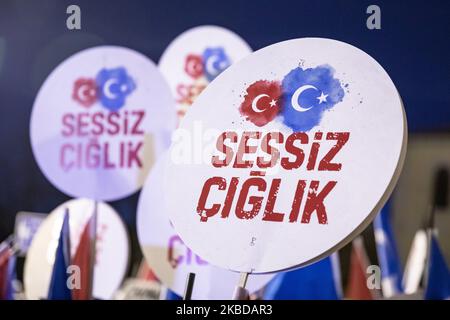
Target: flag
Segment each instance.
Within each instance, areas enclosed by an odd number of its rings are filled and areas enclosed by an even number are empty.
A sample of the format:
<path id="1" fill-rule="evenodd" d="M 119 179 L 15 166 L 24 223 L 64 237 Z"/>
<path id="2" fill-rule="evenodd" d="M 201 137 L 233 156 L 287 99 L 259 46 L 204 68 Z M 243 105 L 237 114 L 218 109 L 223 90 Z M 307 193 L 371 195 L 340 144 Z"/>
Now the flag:
<path id="1" fill-rule="evenodd" d="M 330 256 L 319 261 L 311 265 L 292 271 L 279 274 L 268 284 L 264 294 L 264 299 L 269 300 L 285 300 L 289 299 L 304 300 L 311 300 L 315 299 L 326 300 L 334 300 L 341 299 L 342 293 L 340 274 L 339 257 L 337 252 Z"/>
<path id="2" fill-rule="evenodd" d="M 70 236 L 69 217 L 69 213 L 66 208 L 62 225 L 55 256 L 54 264 L 52 272 L 48 295 L 48 300 L 71 300 L 71 291 L 67 283 L 68 277 L 67 269 L 70 264 Z"/>
<path id="3" fill-rule="evenodd" d="M 14 296 L 15 292 L 14 287 L 14 282 L 16 279 L 16 258 L 17 258 L 16 254 L 12 253 L 11 254 L 8 263 L 6 281 L 5 300 L 14 300 Z"/>
<path id="4" fill-rule="evenodd" d="M 78 289 L 76 286 L 72 289 L 73 300 L 89 300 L 93 298 L 93 280 L 94 276 L 95 254 L 96 231 L 97 221 L 97 203 L 96 205 L 93 214 L 86 224 L 82 234 L 75 254 L 72 263 L 73 265 L 78 266 L 80 278 Z"/>
<path id="5" fill-rule="evenodd" d="M 380 264 L 381 272 L 381 282 L 383 295 L 387 298 L 403 293 L 402 282 L 402 275 L 400 259 L 398 253 L 394 235 L 391 224 L 389 207 L 387 204 L 375 218 L 373 225 L 374 225 L 374 230 L 378 260 Z"/>
<path id="6" fill-rule="evenodd" d="M 168 288 L 167 289 L 166 296 L 166 300 L 183 300 L 183 297 L 182 297 L 178 295 L 174 292 Z"/>
<path id="7" fill-rule="evenodd" d="M 352 251 L 350 259 L 350 267 L 348 284 L 347 285 L 346 298 L 356 300 L 372 300 L 376 297 L 376 293 L 372 290 L 368 288 L 367 279 L 367 269 L 370 263 L 368 258 L 364 246 L 362 237 L 357 237 L 352 244 Z"/>
<path id="8" fill-rule="evenodd" d="M 437 300 L 450 299 L 450 273 L 448 268 L 444 257 L 439 247 L 439 245 L 435 236 L 431 231 L 430 234 L 430 241 L 429 258 L 427 268 L 427 285 L 425 289 L 425 299 L 432 300 Z"/>
<path id="9" fill-rule="evenodd" d="M 142 259 L 137 273 L 136 278 L 141 279 L 148 281 L 154 281 L 159 282 L 158 278 L 156 276 L 151 268 L 150 268 L 145 260 L 146 259 Z"/>
<path id="10" fill-rule="evenodd" d="M 0 249 L 0 300 L 4 300 L 7 299 L 8 291 L 8 286 L 9 279 L 8 275 L 9 275 L 8 271 L 9 267 L 9 262 L 11 255 L 11 249 L 7 246 L 2 246 Z"/>
<path id="11" fill-rule="evenodd" d="M 17 250 L 11 248 L 12 244 L 14 244 L 14 237 L 10 237 L 0 244 L 0 300 L 14 300 L 14 288 L 13 283 L 16 278 L 16 258 Z"/>

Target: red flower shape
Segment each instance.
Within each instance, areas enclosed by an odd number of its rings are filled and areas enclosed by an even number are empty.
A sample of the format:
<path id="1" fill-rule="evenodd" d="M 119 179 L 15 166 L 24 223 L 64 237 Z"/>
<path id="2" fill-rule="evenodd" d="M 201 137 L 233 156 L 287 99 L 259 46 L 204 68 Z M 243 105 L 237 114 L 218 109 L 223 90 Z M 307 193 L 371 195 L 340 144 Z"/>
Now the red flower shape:
<path id="1" fill-rule="evenodd" d="M 189 54 L 186 58 L 185 65 L 184 70 L 185 68 L 186 73 L 193 78 L 196 79 L 202 76 L 203 74 L 203 68 L 202 57 L 198 55 L 193 54 Z"/>
<path id="2" fill-rule="evenodd" d="M 95 80 L 90 78 L 80 78 L 75 81 L 73 89 L 72 98 L 83 106 L 85 107 L 89 107 L 94 104 L 97 99 L 97 88 Z"/>
<path id="3" fill-rule="evenodd" d="M 262 127 L 275 118 L 281 107 L 282 101 L 282 91 L 281 84 L 276 81 L 271 81 L 259 80 L 250 85 L 246 90 L 247 94 L 244 96 L 244 100 L 240 107 L 240 111 L 243 116 L 257 126 Z"/>

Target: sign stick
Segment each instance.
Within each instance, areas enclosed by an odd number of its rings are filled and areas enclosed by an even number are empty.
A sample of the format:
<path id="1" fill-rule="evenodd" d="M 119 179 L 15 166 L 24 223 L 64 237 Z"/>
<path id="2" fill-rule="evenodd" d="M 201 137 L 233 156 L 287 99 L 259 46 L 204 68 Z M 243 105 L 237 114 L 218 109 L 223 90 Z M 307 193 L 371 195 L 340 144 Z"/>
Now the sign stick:
<path id="1" fill-rule="evenodd" d="M 187 278 L 187 279 L 185 291 L 184 298 L 184 300 L 191 300 L 192 294 L 195 278 L 195 273 L 190 272 Z"/>
<path id="2" fill-rule="evenodd" d="M 92 222 L 90 219 L 91 224 L 90 237 L 91 237 L 90 242 L 90 254 L 89 277 L 89 299 L 93 299 L 94 298 L 93 294 L 94 280 L 94 272 L 96 257 L 96 247 L 97 227 L 97 223 L 98 215 L 97 217 L 98 209 L 98 202 L 96 199 L 94 202 L 94 209 Z"/>
<path id="3" fill-rule="evenodd" d="M 245 272 L 243 272 L 242 274 L 241 272 L 240 278 L 238 284 L 235 288 L 233 295 L 233 300 L 244 300 L 248 299 L 249 295 L 249 293 L 247 289 L 245 288 L 247 283 L 249 273 Z"/>

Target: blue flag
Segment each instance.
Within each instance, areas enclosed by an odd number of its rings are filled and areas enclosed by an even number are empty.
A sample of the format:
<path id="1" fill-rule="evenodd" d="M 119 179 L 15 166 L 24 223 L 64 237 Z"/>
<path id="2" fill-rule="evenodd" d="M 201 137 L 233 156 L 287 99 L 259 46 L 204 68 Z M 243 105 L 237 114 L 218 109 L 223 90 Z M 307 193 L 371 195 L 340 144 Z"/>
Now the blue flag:
<path id="1" fill-rule="evenodd" d="M 341 299 L 342 295 L 342 290 L 340 276 L 339 258 L 337 252 L 329 257 L 321 260 L 309 266 L 292 271 L 281 273 L 274 278 L 268 285 L 264 294 L 264 299 L 269 300 L 286 300 L 290 299 L 301 300 L 334 300 Z"/>
<path id="2" fill-rule="evenodd" d="M 383 295 L 388 298 L 399 294 L 403 292 L 402 283 L 402 275 L 400 259 L 398 253 L 394 235 L 391 224 L 389 205 L 387 204 L 375 218 L 373 223 L 376 243 L 377 254 L 381 269 L 382 287 Z"/>
<path id="3" fill-rule="evenodd" d="M 14 300 L 14 295 L 15 291 L 13 285 L 13 283 L 16 279 L 16 255 L 14 254 L 12 255 L 11 255 L 8 262 L 7 279 L 6 295 L 5 298 L 7 300 Z"/>
<path id="4" fill-rule="evenodd" d="M 168 288 L 167 287 L 166 300 L 183 300 L 183 298 Z"/>
<path id="5" fill-rule="evenodd" d="M 425 290 L 425 299 L 430 300 L 437 300 L 450 299 L 450 273 L 445 260 L 444 256 L 443 256 L 438 243 L 433 233 L 430 241 L 430 248 L 427 275 L 427 286 Z"/>
<path id="6" fill-rule="evenodd" d="M 67 282 L 68 278 L 67 269 L 70 264 L 70 237 L 69 218 L 69 214 L 67 210 L 66 210 L 59 238 L 58 245 L 55 256 L 55 258 L 48 295 L 48 299 L 53 300 L 71 300 L 71 290 L 68 286 Z"/>

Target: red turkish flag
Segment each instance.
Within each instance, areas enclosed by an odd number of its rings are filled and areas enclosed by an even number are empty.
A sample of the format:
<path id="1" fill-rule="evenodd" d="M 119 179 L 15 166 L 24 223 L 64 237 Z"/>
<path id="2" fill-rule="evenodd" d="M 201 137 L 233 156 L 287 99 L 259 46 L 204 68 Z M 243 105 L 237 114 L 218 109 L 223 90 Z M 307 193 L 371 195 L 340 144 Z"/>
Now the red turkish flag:
<path id="1" fill-rule="evenodd" d="M 346 293 L 346 298 L 354 300 L 372 300 L 375 298 L 372 292 L 367 285 L 367 275 L 366 270 L 369 265 L 369 261 L 366 253 L 364 247 L 362 238 L 358 237 L 353 241 L 352 246 L 353 246 L 350 261 L 350 265 L 349 278 Z"/>
<path id="2" fill-rule="evenodd" d="M 72 98 L 83 106 L 87 108 L 91 106 L 96 102 L 97 98 L 97 88 L 95 80 L 90 78 L 80 78 L 75 81 L 73 89 Z"/>
<path id="3" fill-rule="evenodd" d="M 142 279 L 148 281 L 155 281 L 159 282 L 158 278 L 157 278 L 152 269 L 148 266 L 148 265 L 144 258 L 141 262 L 139 269 L 137 273 L 137 278 Z"/>
<path id="4" fill-rule="evenodd" d="M 185 65 L 184 69 L 187 74 L 193 78 L 196 79 L 203 75 L 203 64 L 202 57 L 198 55 L 193 54 L 189 54 L 186 58 Z"/>
<path id="5" fill-rule="evenodd" d="M 7 298 L 7 293 L 9 277 L 8 276 L 8 270 L 9 260 L 11 256 L 11 250 L 8 248 L 3 248 L 5 249 L 0 249 L 0 300 L 3 300 Z"/>
<path id="6" fill-rule="evenodd" d="M 244 100 L 240 107 L 241 114 L 258 127 L 262 127 L 275 118 L 279 111 L 281 106 L 282 89 L 280 83 L 276 81 L 271 81 L 259 80 L 250 85 L 246 90 L 247 94 L 244 96 Z"/>
<path id="7" fill-rule="evenodd" d="M 77 265 L 80 270 L 80 289 L 72 288 L 72 296 L 73 300 L 88 300 L 93 298 L 93 283 L 94 277 L 95 253 L 96 236 L 97 214 L 96 208 L 95 211 L 86 224 L 82 234 L 75 254 L 72 260 L 72 265 Z"/>

